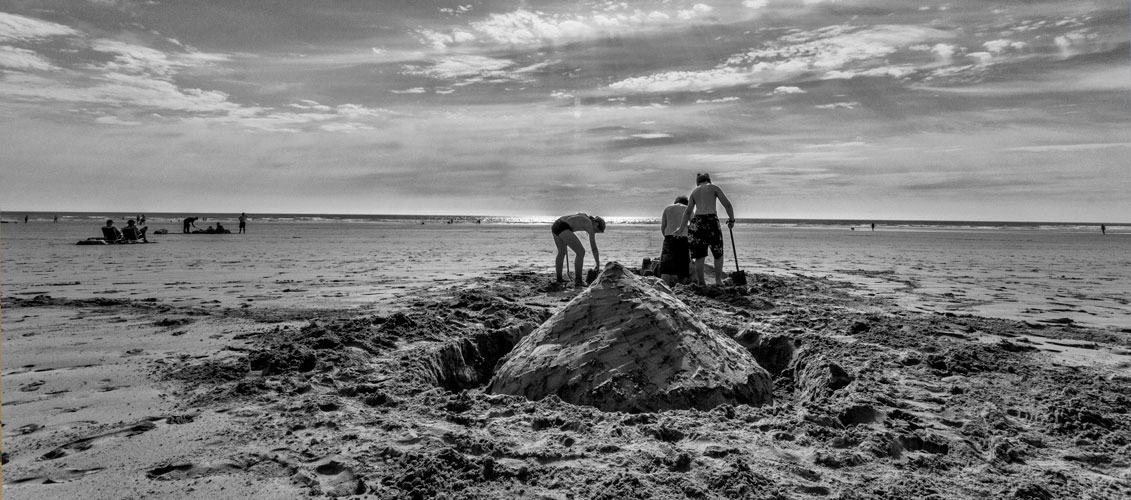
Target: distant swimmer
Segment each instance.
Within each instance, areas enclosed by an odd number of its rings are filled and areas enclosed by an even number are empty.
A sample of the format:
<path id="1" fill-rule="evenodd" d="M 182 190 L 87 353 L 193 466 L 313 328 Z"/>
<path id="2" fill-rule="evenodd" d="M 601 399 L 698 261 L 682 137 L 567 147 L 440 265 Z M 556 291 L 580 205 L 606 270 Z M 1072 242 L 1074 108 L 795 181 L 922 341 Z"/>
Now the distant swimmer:
<path id="1" fill-rule="evenodd" d="M 195 221 L 199 219 L 198 217 L 189 217 L 183 220 L 183 233 L 190 233 L 190 227 L 196 229 Z"/>
<path id="2" fill-rule="evenodd" d="M 709 248 L 714 258 L 715 270 L 715 285 L 722 285 L 723 265 L 723 239 L 717 213 L 716 202 L 721 202 L 728 215 L 727 226 L 733 228 L 734 216 L 732 205 L 721 189 L 712 183 L 709 173 L 699 173 L 696 177 L 696 187 L 688 196 L 689 202 L 684 214 L 679 234 L 687 234 L 691 256 L 695 261 L 695 281 L 702 285 L 706 284 L 704 276 L 704 262 Z"/>
<path id="3" fill-rule="evenodd" d="M 1106 235 L 1106 225 L 1102 224 L 1101 224 L 1100 228 L 1103 235 Z"/>
<path id="4" fill-rule="evenodd" d="M 582 275 L 585 253 L 585 249 L 575 232 L 584 231 L 588 233 L 590 245 L 595 261 L 596 268 L 600 269 L 599 253 L 595 237 L 595 233 L 604 233 L 607 224 L 601 217 L 588 215 L 583 213 L 561 216 L 552 224 L 551 228 L 557 252 L 555 262 L 556 277 L 558 282 L 563 282 L 562 274 L 567 248 L 573 250 L 576 256 L 574 265 L 575 271 L 575 286 L 584 286 Z"/>

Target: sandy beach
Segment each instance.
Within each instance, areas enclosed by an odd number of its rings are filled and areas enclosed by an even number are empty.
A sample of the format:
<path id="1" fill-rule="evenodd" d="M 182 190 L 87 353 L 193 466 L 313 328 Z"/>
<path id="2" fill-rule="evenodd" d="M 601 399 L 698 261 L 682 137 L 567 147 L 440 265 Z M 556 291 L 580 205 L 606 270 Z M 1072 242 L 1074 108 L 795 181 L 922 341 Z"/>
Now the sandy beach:
<path id="1" fill-rule="evenodd" d="M 183 235 L 173 223 L 149 245 L 79 246 L 74 242 L 97 234 L 96 224 L 68 222 L 4 225 L 0 231 L 2 310 L 3 498 L 284 498 L 358 496 L 364 498 L 1126 498 L 1131 496 L 1131 389 L 1130 236 L 1121 232 L 938 229 L 736 226 L 737 262 L 750 276 L 748 285 L 717 288 L 678 286 L 667 292 L 715 332 L 734 338 L 774 377 L 772 403 L 646 412 L 608 412 L 550 397 L 536 401 L 484 390 L 495 364 L 510 349 L 500 339 L 526 336 L 585 291 L 555 285 L 549 227 L 534 224 L 253 222 L 247 235 Z M 644 257 L 658 257 L 662 240 L 655 225 L 613 225 L 598 238 L 601 260 L 638 270 Z M 726 271 L 735 270 L 728 241 Z"/>

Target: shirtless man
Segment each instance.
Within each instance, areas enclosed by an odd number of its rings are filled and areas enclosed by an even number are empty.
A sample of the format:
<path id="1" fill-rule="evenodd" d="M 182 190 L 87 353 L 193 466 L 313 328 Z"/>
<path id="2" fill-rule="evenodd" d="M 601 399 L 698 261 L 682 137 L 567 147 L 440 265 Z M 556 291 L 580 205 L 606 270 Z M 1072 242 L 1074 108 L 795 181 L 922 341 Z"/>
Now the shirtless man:
<path id="1" fill-rule="evenodd" d="M 661 220 L 661 231 L 664 237 L 660 260 L 660 272 L 661 278 L 667 285 L 672 286 L 678 282 L 684 282 L 689 276 L 689 268 L 690 262 L 688 241 L 686 236 L 677 234 L 682 227 L 684 213 L 688 204 L 688 197 L 680 195 L 676 198 L 674 202 L 663 210 Z"/>
<path id="2" fill-rule="evenodd" d="M 691 256 L 695 261 L 695 281 L 705 286 L 704 271 L 704 262 L 709 248 L 714 258 L 715 270 L 715 285 L 722 285 L 723 261 L 723 240 L 716 209 L 716 201 L 721 202 L 728 215 L 727 226 L 733 228 L 734 218 L 732 205 L 719 187 L 712 184 L 709 174 L 701 173 L 696 176 L 697 187 L 690 193 L 688 206 L 685 210 L 679 234 L 687 234 L 689 242 Z"/>
<path id="3" fill-rule="evenodd" d="M 572 249 L 576 255 L 575 262 L 575 286 L 584 286 L 582 270 L 584 262 L 585 249 L 575 232 L 584 231 L 588 233 L 590 246 L 594 256 L 596 268 L 600 268 L 599 254 L 595 238 L 595 233 L 603 233 L 605 229 L 605 221 L 600 217 L 579 213 L 572 215 L 562 216 L 554 222 L 551 228 L 557 251 L 555 264 L 557 281 L 563 282 L 562 274 L 567 248 Z"/>

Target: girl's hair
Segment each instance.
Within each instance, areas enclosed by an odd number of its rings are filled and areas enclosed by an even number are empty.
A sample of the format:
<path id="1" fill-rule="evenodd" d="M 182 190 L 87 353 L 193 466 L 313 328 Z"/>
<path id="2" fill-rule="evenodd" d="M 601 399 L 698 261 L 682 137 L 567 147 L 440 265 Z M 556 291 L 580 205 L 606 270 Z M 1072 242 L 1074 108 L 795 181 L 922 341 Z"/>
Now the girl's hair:
<path id="1" fill-rule="evenodd" d="M 711 179 L 709 173 L 698 173 L 696 177 L 696 184 L 711 183 Z"/>

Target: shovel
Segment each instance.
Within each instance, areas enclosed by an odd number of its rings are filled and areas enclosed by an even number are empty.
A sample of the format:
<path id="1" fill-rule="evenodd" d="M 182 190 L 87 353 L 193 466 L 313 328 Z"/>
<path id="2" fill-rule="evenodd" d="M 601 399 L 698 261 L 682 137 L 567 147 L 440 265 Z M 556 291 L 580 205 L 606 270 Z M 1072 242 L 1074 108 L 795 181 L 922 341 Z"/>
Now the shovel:
<path id="1" fill-rule="evenodd" d="M 732 244 L 732 248 L 734 256 L 736 271 L 731 273 L 730 276 L 733 283 L 740 286 L 747 284 L 747 278 L 745 272 L 739 269 L 737 258 L 737 250 L 734 241 L 732 225 L 728 224 L 728 230 L 730 233 L 730 237 Z"/>

